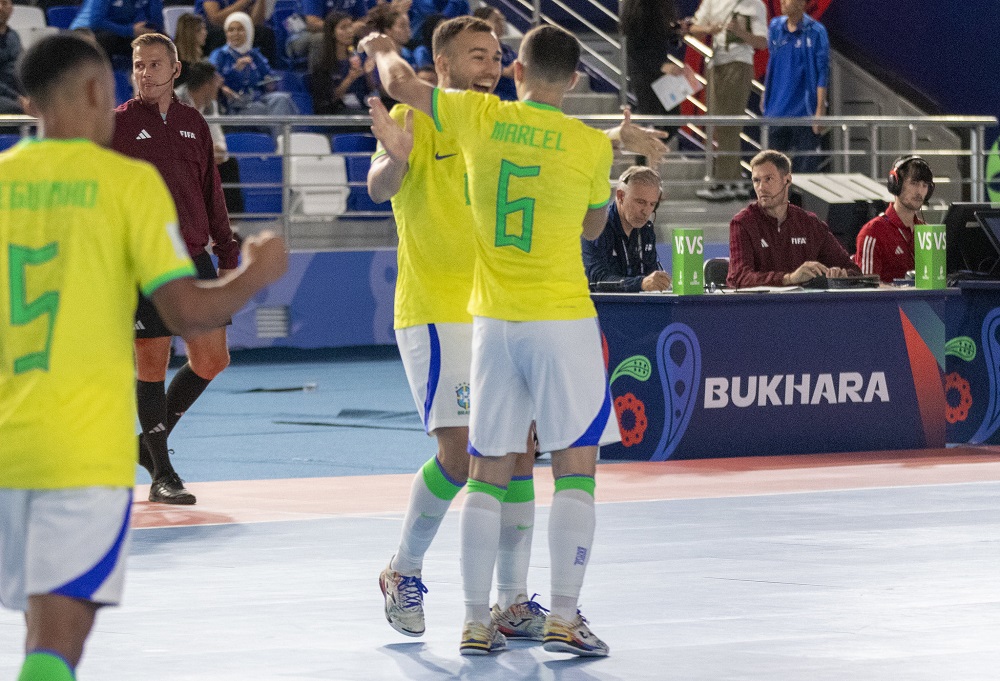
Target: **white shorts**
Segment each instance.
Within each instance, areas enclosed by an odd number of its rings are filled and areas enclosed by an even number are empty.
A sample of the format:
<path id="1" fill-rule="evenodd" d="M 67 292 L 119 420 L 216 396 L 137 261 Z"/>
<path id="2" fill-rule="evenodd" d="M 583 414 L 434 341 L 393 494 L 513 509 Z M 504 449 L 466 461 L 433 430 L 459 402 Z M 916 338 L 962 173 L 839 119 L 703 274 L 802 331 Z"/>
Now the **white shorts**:
<path id="1" fill-rule="evenodd" d="M 132 488 L 90 487 L 53 490 L 0 489 L 0 603 L 13 610 L 26 610 L 28 595 L 56 594 L 106 605 L 117 605 L 122 597 L 129 538 L 129 526 L 132 498 Z"/>
<path id="2" fill-rule="evenodd" d="M 603 361 L 600 333 L 596 318 L 562 321 L 512 322 L 476 316 L 473 325 L 472 363 L 472 410 L 470 422 L 470 453 L 479 456 L 498 456 L 523 450 L 526 432 L 533 419 L 536 423 L 540 451 L 548 452 L 573 447 L 603 445 L 621 440 L 617 420 L 614 416 L 608 381 Z"/>
<path id="3" fill-rule="evenodd" d="M 429 434 L 438 428 L 447 427 L 468 427 L 470 411 L 470 375 L 472 332 L 472 324 L 460 323 L 444 323 L 406 327 L 395 331 L 397 343 L 413 398 L 425 428 Z"/>

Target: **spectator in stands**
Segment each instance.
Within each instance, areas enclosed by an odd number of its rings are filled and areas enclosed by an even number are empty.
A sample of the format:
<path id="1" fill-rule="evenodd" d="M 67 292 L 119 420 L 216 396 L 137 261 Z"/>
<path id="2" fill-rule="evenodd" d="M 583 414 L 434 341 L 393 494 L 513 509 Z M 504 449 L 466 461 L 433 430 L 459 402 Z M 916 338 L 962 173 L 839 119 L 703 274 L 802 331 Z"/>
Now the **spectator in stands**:
<path id="1" fill-rule="evenodd" d="M 925 223 L 919 216 L 919 211 L 932 194 L 934 186 L 933 173 L 925 160 L 918 156 L 905 156 L 896 160 L 889 175 L 887 186 L 895 198 L 885 212 L 864 225 L 857 237 L 857 250 L 853 258 L 864 274 L 877 274 L 883 283 L 892 283 L 894 279 L 904 279 L 907 272 L 915 268 L 914 225 Z"/>
<path id="2" fill-rule="evenodd" d="M 241 114 L 286 116 L 299 114 L 298 108 L 287 92 L 272 91 L 278 79 L 273 76 L 268 62 L 258 49 L 252 47 L 254 28 L 250 17 L 244 12 L 235 12 L 226 17 L 225 24 L 227 44 L 213 51 L 208 59 L 223 77 L 225 85 L 237 95 L 227 101 L 228 113 Z"/>
<path id="3" fill-rule="evenodd" d="M 86 28 L 93 30 L 97 41 L 109 56 L 119 55 L 131 60 L 133 39 L 143 34 L 163 31 L 163 0 L 85 0 L 70 27 L 71 29 Z"/>
<path id="4" fill-rule="evenodd" d="M 424 21 L 431 15 L 440 14 L 447 18 L 453 18 L 459 16 L 472 14 L 468 0 L 405 0 L 411 3 L 407 9 L 399 8 L 404 12 L 408 11 L 409 22 L 412 32 L 411 37 L 416 38 L 420 36 Z"/>
<path id="5" fill-rule="evenodd" d="M 687 20 L 681 19 L 675 0 L 623 0 L 620 4 L 620 24 L 622 32 L 626 39 L 627 65 L 630 87 L 636 98 L 634 113 L 649 115 L 673 115 L 678 112 L 679 106 L 668 112 L 652 89 L 652 83 L 664 73 L 679 74 L 684 70 L 668 61 L 670 51 L 678 48 L 689 24 Z M 677 127 L 665 126 L 667 130 L 675 131 Z"/>
<path id="6" fill-rule="evenodd" d="M 18 33 L 7 25 L 13 11 L 12 0 L 0 0 L 0 114 L 24 114 L 20 103 L 21 91 L 15 75 L 15 65 L 22 50 L 22 44 Z"/>
<path id="7" fill-rule="evenodd" d="M 765 91 L 762 102 L 762 113 L 769 117 L 821 117 L 826 113 L 829 64 L 829 41 L 825 27 L 805 13 L 806 0 L 781 0 L 783 16 L 775 17 L 770 23 L 768 33 L 769 58 L 765 80 Z M 792 153 L 794 172 L 818 172 L 821 159 L 817 154 L 822 126 L 817 123 L 812 126 L 771 127 L 769 134 L 769 144 L 771 148 Z"/>
<path id="8" fill-rule="evenodd" d="M 396 51 L 409 63 L 413 66 L 413 54 L 406 46 L 410 38 L 410 26 L 407 14 L 391 4 L 379 4 L 368 13 L 365 29 L 362 34 L 368 34 L 374 32 L 381 33 L 389 37 L 396 46 Z M 378 91 L 379 95 L 386 107 L 390 109 L 396 103 L 384 90 L 373 60 L 367 60 L 365 64 L 365 70 L 367 75 L 369 90 L 373 92 Z"/>
<path id="9" fill-rule="evenodd" d="M 754 75 L 754 51 L 767 49 L 767 10 L 760 0 L 718 0 L 702 0 L 694 16 L 690 31 L 693 35 L 712 36 L 713 56 L 707 67 L 707 99 L 708 113 L 715 115 L 744 115 Z M 716 185 L 696 192 L 700 198 L 716 201 L 749 198 L 749 192 L 743 181 L 740 159 L 742 126 L 716 126 L 714 131 L 719 155 L 714 158 L 713 178 Z"/>
<path id="10" fill-rule="evenodd" d="M 441 14 L 433 14 L 426 18 L 422 26 L 419 38 L 412 43 L 413 47 L 413 61 L 414 69 L 420 76 L 420 72 L 429 69 L 434 71 L 434 65 L 432 45 L 433 35 L 436 28 L 446 18 Z"/>
<path id="11" fill-rule="evenodd" d="M 490 6 L 484 5 L 475 10 L 473 15 L 490 23 L 493 27 L 501 47 L 501 64 L 502 68 L 500 80 L 493 93 L 505 101 L 517 101 L 517 95 L 513 78 L 514 67 L 513 63 L 517 58 L 517 51 L 503 41 L 507 33 L 507 23 L 505 15 L 499 10 Z"/>
<path id="12" fill-rule="evenodd" d="M 751 160 L 751 178 L 758 198 L 735 216 L 730 225 L 730 263 L 727 283 L 730 288 L 743 288 L 757 286 L 785 286 L 803 284 L 818 276 L 840 277 L 861 274 L 860 270 L 824 223 L 815 215 L 789 203 L 788 196 L 792 180 L 790 159 L 785 155 L 771 149 L 759 153 Z"/>
<path id="13" fill-rule="evenodd" d="M 191 64 L 205 60 L 206 56 L 204 50 L 208 33 L 204 17 L 191 13 L 181 15 L 178 19 L 174 40 L 181 65 L 181 75 L 175 80 L 175 86 L 179 86 L 185 83 L 188 77 L 188 72 Z"/>
<path id="14" fill-rule="evenodd" d="M 351 16 L 342 12 L 330 12 L 324 22 L 323 40 L 318 58 L 310 63 L 311 87 L 315 114 L 367 114 L 365 101 L 369 92 L 361 57 L 353 50 L 354 22 Z"/>
<path id="15" fill-rule="evenodd" d="M 654 169 L 644 166 L 632 166 L 624 171 L 619 178 L 613 201 L 610 205 L 604 230 L 596 240 L 589 241 L 581 237 L 584 266 L 592 288 L 629 292 L 666 290 L 671 287 L 671 277 L 662 270 L 657 257 L 655 232 L 653 221 L 657 207 L 661 199 L 661 177 Z"/>
<path id="16" fill-rule="evenodd" d="M 210 52 L 226 44 L 225 26 L 227 17 L 236 12 L 243 12 L 249 15 L 254 26 L 253 43 L 268 60 L 274 60 L 276 56 L 276 41 L 274 30 L 266 23 L 273 11 L 276 0 L 195 0 L 194 7 L 195 13 L 205 17 L 207 23 L 208 33 L 205 50 Z"/>
<path id="17" fill-rule="evenodd" d="M 188 75 L 187 80 L 182 84 L 175 80 L 175 93 L 179 101 L 196 109 L 204 116 L 213 116 L 219 114 L 218 98 L 223 79 L 212 64 L 203 60 L 193 60 L 184 67 Z M 242 194 L 239 188 L 240 179 L 236 160 L 228 155 L 226 139 L 221 125 L 214 123 L 208 123 L 214 147 L 215 160 L 221 179 L 227 209 L 230 214 L 242 213 L 244 209 Z"/>

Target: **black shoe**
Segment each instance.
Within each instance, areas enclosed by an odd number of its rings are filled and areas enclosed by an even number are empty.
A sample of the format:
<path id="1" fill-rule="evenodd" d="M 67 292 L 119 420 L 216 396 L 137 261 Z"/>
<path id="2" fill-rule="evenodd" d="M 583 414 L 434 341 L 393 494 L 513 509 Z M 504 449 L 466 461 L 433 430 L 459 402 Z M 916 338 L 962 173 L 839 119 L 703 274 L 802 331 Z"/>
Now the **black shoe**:
<path id="1" fill-rule="evenodd" d="M 149 495 L 149 501 L 177 505 L 192 505 L 196 503 L 196 497 L 185 489 L 183 482 L 175 472 L 162 475 L 152 483 Z"/>

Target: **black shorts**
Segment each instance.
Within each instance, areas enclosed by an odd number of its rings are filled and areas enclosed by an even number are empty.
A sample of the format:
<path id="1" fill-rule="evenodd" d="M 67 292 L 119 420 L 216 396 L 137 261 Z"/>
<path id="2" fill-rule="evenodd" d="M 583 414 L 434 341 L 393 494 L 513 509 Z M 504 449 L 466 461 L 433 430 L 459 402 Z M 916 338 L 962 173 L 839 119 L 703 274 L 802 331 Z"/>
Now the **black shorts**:
<path id="1" fill-rule="evenodd" d="M 164 324 L 151 300 L 140 293 L 135 316 L 135 338 L 148 338 L 169 337 L 174 335 Z M 218 274 L 208 252 L 204 251 L 192 258 L 199 280 L 213 280 L 218 278 Z M 231 318 L 225 325 L 231 325 Z"/>

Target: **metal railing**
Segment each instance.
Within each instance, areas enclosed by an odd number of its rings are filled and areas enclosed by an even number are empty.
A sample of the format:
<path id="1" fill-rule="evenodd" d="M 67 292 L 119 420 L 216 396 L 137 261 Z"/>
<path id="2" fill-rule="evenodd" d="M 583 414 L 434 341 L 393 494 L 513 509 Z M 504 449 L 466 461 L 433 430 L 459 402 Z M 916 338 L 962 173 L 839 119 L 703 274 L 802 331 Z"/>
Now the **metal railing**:
<path id="1" fill-rule="evenodd" d="M 915 140 L 918 128 L 944 126 L 966 132 L 967 146 L 955 149 L 920 149 L 919 153 L 933 165 L 934 158 L 949 156 L 967 160 L 968 173 L 955 177 L 936 177 L 939 198 L 947 194 L 941 188 L 954 187 L 952 200 L 983 201 L 985 194 L 986 129 L 997 125 L 997 118 L 990 116 L 945 116 L 901 117 L 830 116 L 819 118 L 752 118 L 748 116 L 699 115 L 695 116 L 635 116 L 632 120 L 642 125 L 671 126 L 702 124 L 709 126 L 733 125 L 759 128 L 762 142 L 765 148 L 771 129 L 777 126 L 810 126 L 815 123 L 839 127 L 846 132 L 860 127 L 868 132 L 869 140 L 865 148 L 852 146 L 850 134 L 843 134 L 841 148 L 821 152 L 840 159 L 844 171 L 848 172 L 863 159 L 869 162 L 868 175 L 877 180 L 885 179 L 879 161 L 910 153 L 915 149 L 879 149 L 880 131 L 903 128 L 911 132 L 910 138 Z M 352 210 L 342 215 L 301 216 L 290 210 L 293 204 L 291 136 L 293 132 L 322 130 L 335 136 L 339 131 L 364 129 L 371 124 L 369 116 L 305 116 L 283 117 L 255 116 L 219 116 L 208 118 L 209 122 L 221 124 L 230 130 L 251 128 L 269 131 L 281 142 L 274 153 L 229 151 L 232 157 L 281 158 L 281 178 L 273 182 L 240 182 L 241 189 L 280 189 L 282 210 L 278 212 L 235 214 L 234 218 L 269 219 L 280 223 L 286 237 L 290 235 L 292 224 L 298 222 L 334 221 L 340 218 L 388 218 L 390 211 Z M 713 160 L 721 155 L 708 148 L 702 152 L 672 152 L 667 158 L 682 158 L 687 162 L 703 162 L 706 178 L 710 177 Z M 577 118 L 596 128 L 609 128 L 619 124 L 621 119 L 616 115 L 584 115 Z M 35 119 L 25 116 L 1 116 L 0 127 L 20 126 L 23 135 L 29 133 Z M 704 186 L 708 180 L 671 180 L 668 176 L 664 187 L 688 185 Z M 366 178 L 356 176 L 349 179 L 348 186 L 356 192 L 366 192 Z M 369 157 L 369 151 L 336 152 L 346 157 Z M 325 185 L 296 185 L 303 189 Z"/>

